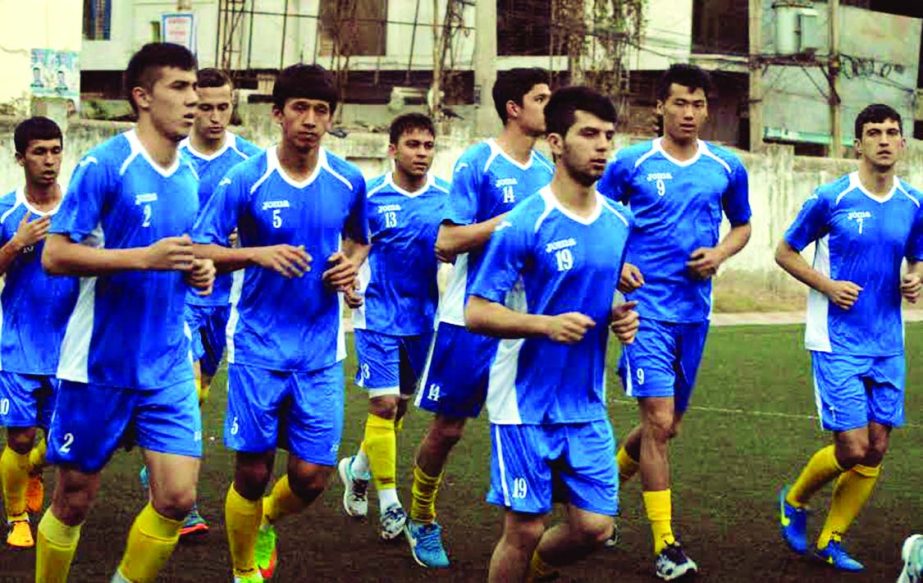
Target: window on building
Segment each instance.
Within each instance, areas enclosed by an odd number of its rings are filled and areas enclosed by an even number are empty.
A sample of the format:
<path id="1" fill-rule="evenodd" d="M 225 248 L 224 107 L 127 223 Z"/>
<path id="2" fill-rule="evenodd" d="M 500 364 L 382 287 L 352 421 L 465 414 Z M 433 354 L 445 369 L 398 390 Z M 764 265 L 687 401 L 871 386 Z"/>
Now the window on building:
<path id="1" fill-rule="evenodd" d="M 112 0 L 84 0 L 83 21 L 83 38 L 86 40 L 110 40 L 110 35 Z"/>
<path id="2" fill-rule="evenodd" d="M 386 54 L 386 34 L 387 0 L 326 0 L 320 3 L 319 26 L 319 55 L 327 55 L 340 54 L 358 56 L 378 56 Z"/>
<path id="3" fill-rule="evenodd" d="M 550 54 L 552 2 L 548 0 L 497 0 L 497 37 L 498 55 L 515 56 L 546 55 Z"/>
<path id="4" fill-rule="evenodd" d="M 747 54 L 749 49 L 748 27 L 740 22 L 747 23 L 748 13 L 748 0 L 694 0 L 693 5 L 692 40 L 693 50 L 700 53 L 718 53 Z M 647 26 L 656 28 L 656 21 Z"/>

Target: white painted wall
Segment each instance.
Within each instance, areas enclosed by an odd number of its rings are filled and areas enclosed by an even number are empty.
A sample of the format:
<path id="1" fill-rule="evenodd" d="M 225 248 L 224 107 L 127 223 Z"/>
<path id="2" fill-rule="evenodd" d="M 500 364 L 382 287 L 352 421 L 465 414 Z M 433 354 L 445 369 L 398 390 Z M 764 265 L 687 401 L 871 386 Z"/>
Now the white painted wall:
<path id="1" fill-rule="evenodd" d="M 641 48 L 630 53 L 629 64 L 631 70 L 665 70 L 674 62 L 688 62 L 691 51 L 692 39 L 692 0 L 648 0 L 645 6 L 644 17 L 644 25 L 645 33 L 640 44 Z"/>

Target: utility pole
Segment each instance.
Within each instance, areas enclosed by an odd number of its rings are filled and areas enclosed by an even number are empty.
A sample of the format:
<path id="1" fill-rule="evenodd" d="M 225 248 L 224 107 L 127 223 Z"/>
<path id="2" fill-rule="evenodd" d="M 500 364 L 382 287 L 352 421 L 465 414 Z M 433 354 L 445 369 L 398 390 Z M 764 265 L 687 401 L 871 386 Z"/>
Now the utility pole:
<path id="1" fill-rule="evenodd" d="M 749 151 L 756 152 L 763 148 L 763 137 L 764 133 L 763 118 L 762 64 L 761 60 L 762 48 L 762 27 L 763 5 L 762 0 L 749 0 L 749 56 L 748 60 L 749 78 Z"/>
<path id="2" fill-rule="evenodd" d="M 476 117 L 476 135 L 481 136 L 487 136 L 495 131 L 497 123 L 491 95 L 492 89 L 497 76 L 496 62 L 497 58 L 497 2 L 493 0 L 475 0 L 475 31 L 476 39 L 474 60 L 475 90 L 479 95 Z"/>
<path id="3" fill-rule="evenodd" d="M 839 87 L 839 81 L 841 64 L 840 59 L 840 45 L 839 0 L 828 0 L 829 11 L 828 15 L 829 25 L 830 48 L 829 53 L 828 69 L 830 93 L 829 101 L 830 109 L 831 141 L 828 156 L 834 158 L 842 157 L 842 132 L 841 103 Z"/>

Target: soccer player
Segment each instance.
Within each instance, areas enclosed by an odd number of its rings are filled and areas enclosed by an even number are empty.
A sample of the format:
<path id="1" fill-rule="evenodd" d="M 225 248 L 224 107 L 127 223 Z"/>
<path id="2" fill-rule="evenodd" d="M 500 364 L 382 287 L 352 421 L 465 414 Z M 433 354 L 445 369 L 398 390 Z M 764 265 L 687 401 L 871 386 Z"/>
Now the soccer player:
<path id="1" fill-rule="evenodd" d="M 369 392 L 369 409 L 363 441 L 356 455 L 340 460 L 338 471 L 345 488 L 343 503 L 346 514 L 356 517 L 367 516 L 367 482 L 373 479 L 379 498 L 381 537 L 389 541 L 402 534 L 407 517 L 396 491 L 396 437 L 409 400 L 415 390 L 431 343 L 435 310 L 438 299 L 437 278 L 438 262 L 433 251 L 449 188 L 447 183 L 429 174 L 435 151 L 435 130 L 431 119 L 416 112 L 395 117 L 390 127 L 388 154 L 393 160 L 393 171 L 368 183 L 368 212 L 372 246 L 368 259 L 360 269 L 360 296 L 364 297 L 364 304 L 352 312 L 359 366 L 355 382 Z"/>
<path id="2" fill-rule="evenodd" d="M 502 537 L 493 551 L 488 580 L 497 583 L 547 578 L 555 569 L 587 556 L 610 537 L 618 504 L 618 479 L 615 458 L 615 441 L 608 417 L 604 386 L 609 322 L 621 341 L 630 343 L 638 328 L 638 315 L 630 302 L 612 307 L 631 227 L 631 216 L 622 205 L 608 201 L 593 188 L 610 158 L 617 115 L 610 99 L 579 85 L 555 91 L 545 108 L 549 143 L 557 164 L 551 184 L 516 207 L 497 226 L 469 292 L 465 319 L 470 330 L 503 338 L 491 364 L 487 399 L 492 445 L 490 490 L 486 500 L 505 509 Z M 567 504 L 565 521 L 546 531 L 544 522 L 555 501 Z M 518 311 L 504 306 L 508 294 L 518 295 Z"/>
<path id="3" fill-rule="evenodd" d="M 901 297 L 915 303 L 920 295 L 923 266 L 923 219 L 920 209 L 921 193 L 895 176 L 895 166 L 905 148 L 900 115 L 888 105 L 874 104 L 861 111 L 855 122 L 855 146 L 860 158 L 859 169 L 813 191 L 776 250 L 776 262 L 796 279 L 809 286 L 805 347 L 810 351 L 818 411 L 823 429 L 832 432 L 833 443 L 815 452 L 795 482 L 782 488 L 779 495 L 781 532 L 788 546 L 798 553 L 807 553 L 807 507 L 810 497 L 825 485 L 835 480 L 829 513 L 816 544 L 815 556 L 843 571 L 862 571 L 863 565 L 848 554 L 842 542 L 847 530 L 866 503 L 878 479 L 892 428 L 904 424 L 905 365 Z M 813 267 L 799 253 L 812 241 L 816 248 Z M 908 272 L 901 277 L 902 259 L 908 259 Z"/>
<path id="4" fill-rule="evenodd" d="M 337 104 L 337 89 L 329 73 L 321 67 L 298 64 L 282 70 L 273 87 L 273 117 L 283 130 L 281 143 L 234 167 L 219 185 L 197 222 L 193 237 L 202 253 L 212 258 L 221 270 L 244 270 L 231 290 L 231 312 L 228 328 L 228 405 L 224 428 L 225 444 L 237 453 L 234 479 L 226 498 L 225 515 L 235 581 L 260 581 L 271 577 L 276 565 L 276 521 L 302 510 L 319 496 L 336 464 L 343 423 L 345 339 L 341 323 L 341 290 L 353 294 L 357 270 L 368 251 L 365 183 L 358 169 L 320 146 Z M 264 500 L 263 495 L 270 479 L 277 443 L 289 451 L 287 471 Z M 238 227 L 240 248 L 226 248 L 229 236 Z"/>
<path id="5" fill-rule="evenodd" d="M 129 532 L 127 546 L 113 581 L 152 582 L 176 546 L 183 521 L 194 503 L 201 450 L 201 423 L 189 353 L 188 331 L 182 315 L 188 285 L 209 294 L 214 278 L 214 267 L 209 260 L 197 259 L 189 236 L 198 210 L 197 178 L 192 167 L 183 161 L 176 148 L 192 127 L 196 102 L 196 62 L 193 55 L 180 45 L 148 43 L 130 59 L 124 81 L 138 118 L 136 128 L 114 137 L 88 152 L 78 165 L 60 209 L 53 218 L 41 262 L 50 274 L 80 276 L 80 292 L 65 332 L 57 376 L 61 379 L 48 439 L 48 460 L 59 466 L 53 502 L 38 527 L 36 581 L 65 581 L 79 539 L 81 527 L 100 486 L 100 471 L 124 439 L 141 447 L 152 485 L 150 500 L 135 520 Z"/>
<path id="6" fill-rule="evenodd" d="M 706 340 L 711 310 L 712 278 L 721 264 L 744 247 L 751 233 L 747 172 L 737 157 L 728 151 L 699 139 L 699 133 L 706 120 L 710 81 L 706 72 L 692 65 L 673 65 L 659 80 L 657 110 L 663 119 L 663 137 L 620 150 L 598 185 L 601 193 L 629 205 L 636 221 L 619 288 L 638 304 L 641 325 L 635 342 L 623 350 L 618 369 L 626 394 L 638 400 L 640 423 L 627 434 L 616 456 L 623 483 L 640 470 L 643 501 L 652 528 L 656 575 L 668 581 L 697 571 L 697 566 L 685 553 L 673 533 L 668 444 L 677 434 L 691 397 Z M 718 237 L 723 212 L 732 226 L 723 239 Z"/>
<path id="7" fill-rule="evenodd" d="M 439 260 L 456 263 L 452 275 L 439 307 L 439 320 L 416 400 L 417 405 L 436 414 L 417 452 L 413 472 L 412 500 L 406 532 L 415 561 L 425 567 L 447 567 L 449 563 L 441 538 L 441 527 L 435 520 L 435 499 L 449 453 L 461 437 L 467 419 L 478 416 L 486 395 L 490 357 L 496 348 L 498 340 L 466 331 L 463 312 L 466 292 L 480 264 L 484 246 L 506 212 L 550 182 L 553 171 L 551 163 L 534 149 L 535 141 L 546 131 L 543 110 L 550 95 L 547 72 L 540 69 L 514 69 L 500 75 L 493 89 L 493 101 L 504 128 L 498 138 L 485 141 L 467 150 L 456 163 L 450 195 L 436 241 L 436 253 Z"/>
<path id="8" fill-rule="evenodd" d="M 45 117 L 34 117 L 19 123 L 14 132 L 15 157 L 25 174 L 25 185 L 0 198 L 0 273 L 6 277 L 0 300 L 0 424 L 7 428 L 7 442 L 0 459 L 0 480 L 3 486 L 3 501 L 9 528 L 7 544 L 18 549 L 35 546 L 28 514 L 42 511 L 44 492 L 41 472 L 45 459 L 45 438 L 36 443 L 36 427 L 47 430 L 53 410 L 57 381 L 55 374 L 66 323 L 77 297 L 77 280 L 69 277 L 50 277 L 41 268 L 41 256 L 52 215 L 58 210 L 63 194 L 57 181 L 62 159 L 63 139 L 59 126 Z"/>

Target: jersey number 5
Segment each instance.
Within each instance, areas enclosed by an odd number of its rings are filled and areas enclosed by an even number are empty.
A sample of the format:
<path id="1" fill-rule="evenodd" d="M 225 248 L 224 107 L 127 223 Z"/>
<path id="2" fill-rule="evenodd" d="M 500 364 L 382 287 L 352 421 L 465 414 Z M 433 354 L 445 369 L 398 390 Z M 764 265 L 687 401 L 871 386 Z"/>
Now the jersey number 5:
<path id="1" fill-rule="evenodd" d="M 272 215 L 272 223 L 273 227 L 277 229 L 281 227 L 282 225 L 281 209 L 274 209 Z"/>

